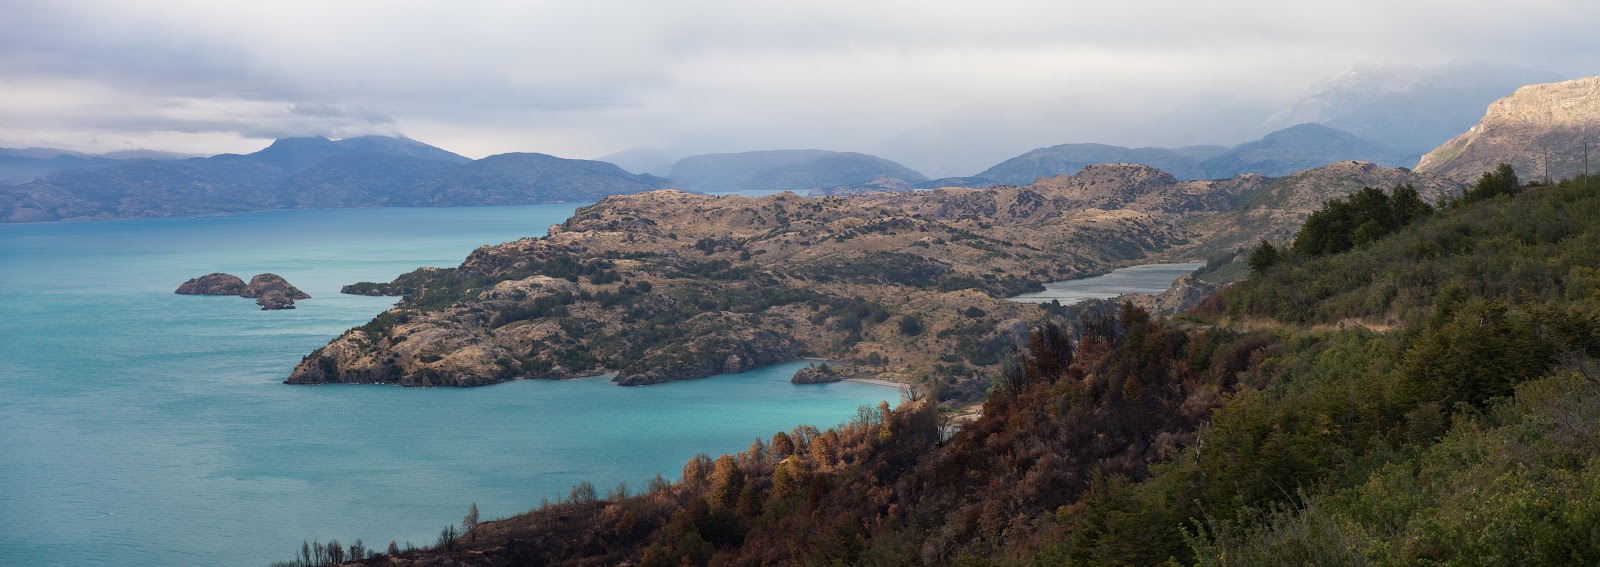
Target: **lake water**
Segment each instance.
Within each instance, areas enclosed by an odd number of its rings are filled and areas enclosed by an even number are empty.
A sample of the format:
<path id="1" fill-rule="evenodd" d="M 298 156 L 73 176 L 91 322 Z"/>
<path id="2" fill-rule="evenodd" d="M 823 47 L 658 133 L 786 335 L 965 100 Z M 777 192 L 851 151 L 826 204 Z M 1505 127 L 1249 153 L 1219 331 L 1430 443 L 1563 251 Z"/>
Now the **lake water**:
<path id="1" fill-rule="evenodd" d="M 1189 274 L 1202 267 L 1204 263 L 1173 263 L 1169 264 L 1150 264 L 1119 269 L 1100 276 L 1044 284 L 1046 291 L 1024 294 L 1008 298 L 1012 301 L 1026 303 L 1047 303 L 1058 300 L 1063 306 L 1093 299 L 1107 299 L 1130 293 L 1143 293 L 1154 294 L 1166 291 L 1178 277 Z"/>
<path id="2" fill-rule="evenodd" d="M 639 488 L 658 472 L 675 479 L 684 461 L 698 452 L 715 454 L 745 449 L 753 438 L 806 423 L 827 427 L 850 419 L 857 407 L 898 398 L 894 388 L 853 383 L 795 386 L 786 381 L 803 362 L 725 376 L 639 388 L 618 387 L 600 378 L 559 382 L 523 381 L 472 389 L 412 389 L 384 386 L 287 386 L 279 383 L 302 356 L 387 308 L 394 299 L 339 295 L 339 286 L 361 280 L 386 281 L 417 266 L 456 266 L 475 246 L 539 234 L 571 214 L 574 205 L 488 208 L 277 211 L 223 217 L 0 225 L 0 565 L 259 565 L 290 558 L 303 540 L 335 538 L 381 548 L 391 539 L 426 544 L 476 502 L 485 518 L 509 515 L 562 495 L 575 483 L 589 479 L 601 490 L 622 481 Z M 248 277 L 272 271 L 314 296 L 290 311 L 260 311 L 249 298 L 173 295 L 183 280 L 216 271 Z"/>

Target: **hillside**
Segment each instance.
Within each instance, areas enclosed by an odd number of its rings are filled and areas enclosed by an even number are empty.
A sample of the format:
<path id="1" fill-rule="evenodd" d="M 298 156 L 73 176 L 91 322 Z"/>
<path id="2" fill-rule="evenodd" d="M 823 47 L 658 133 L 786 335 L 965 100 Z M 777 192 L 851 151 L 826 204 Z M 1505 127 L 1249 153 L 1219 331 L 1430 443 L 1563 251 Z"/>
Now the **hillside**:
<path id="1" fill-rule="evenodd" d="M 185 216 L 263 209 L 273 207 L 274 196 L 236 191 L 233 183 L 179 162 L 141 161 L 102 169 L 81 169 L 65 171 L 40 180 L 12 187 L 0 188 L 0 222 L 26 222 L 107 218 Z"/>
<path id="2" fill-rule="evenodd" d="M 1280 244 L 1288 242 L 1304 221 L 1308 214 L 1330 199 L 1345 197 L 1364 187 L 1388 189 L 1401 184 L 1414 186 L 1427 202 L 1436 202 L 1448 195 L 1459 194 L 1464 185 L 1439 176 L 1414 172 L 1401 168 L 1386 168 L 1367 162 L 1345 161 L 1307 170 L 1276 179 L 1253 193 L 1237 208 L 1217 214 L 1193 219 L 1186 227 L 1202 235 L 1192 245 L 1180 247 L 1167 255 L 1176 258 L 1207 258 L 1254 246 L 1263 238 Z"/>
<path id="3" fill-rule="evenodd" d="M 1297 222 L 1324 200 L 1371 186 L 1413 183 L 1430 199 L 1456 187 L 1449 182 L 1369 164 L 1340 164 L 1276 182 L 1251 174 L 1220 181 L 1184 182 L 1161 170 L 1137 165 L 1091 165 L 1076 175 L 1042 179 L 1032 185 L 869 194 L 806 200 L 787 193 L 760 198 L 698 196 L 669 191 L 608 198 L 581 211 L 546 237 L 481 248 L 456 269 L 422 269 L 389 282 L 351 285 L 347 293 L 404 295 L 398 307 L 309 355 L 288 378 L 289 383 L 343 382 L 475 386 L 523 377 L 562 378 L 616 372 L 619 383 L 640 384 L 706 376 L 812 355 L 847 361 L 865 372 L 930 387 L 940 399 L 961 399 L 979 395 L 978 374 L 993 369 L 1019 329 L 1041 313 L 1002 299 L 1046 282 L 1102 272 L 1135 259 L 1202 256 L 1210 242 L 1251 243 Z M 1215 221 L 1247 202 L 1246 223 Z"/>
<path id="4" fill-rule="evenodd" d="M 319 137 L 281 139 L 258 152 L 166 161 L 137 160 L 113 163 L 102 167 L 70 169 L 24 184 L 0 188 L 0 223 L 200 215 L 265 209 L 400 206 L 471 206 L 593 201 L 607 195 L 651 190 L 665 185 L 659 177 L 633 175 L 605 162 L 570 160 L 537 154 L 506 154 L 475 161 L 407 138 L 368 136 L 334 141 Z"/>
<path id="5" fill-rule="evenodd" d="M 1085 316 L 1076 335 L 1049 321 L 1033 328 L 1016 364 L 996 373 L 981 416 L 952 435 L 946 418 L 924 398 L 862 411 L 850 422 L 826 431 L 804 426 L 759 440 L 739 454 L 690 459 L 676 483 L 658 479 L 642 489 L 575 487 L 568 498 L 510 518 L 447 528 L 434 547 L 380 553 L 351 565 L 726 565 L 867 564 L 882 565 L 1099 565 L 1590 564 L 1600 559 L 1600 511 L 1591 496 L 1600 490 L 1600 294 L 1600 186 L 1571 183 L 1501 196 L 1477 193 L 1348 252 L 1284 257 L 1176 320 L 1154 319 L 1135 307 Z"/>
<path id="6" fill-rule="evenodd" d="M 1417 167 L 1418 171 L 1433 173 L 1464 182 L 1472 181 L 1501 162 L 1509 163 L 1526 178 L 1556 178 L 1571 177 L 1582 173 L 1583 151 L 1583 132 L 1589 132 L 1592 155 L 1600 156 L 1594 137 L 1600 136 L 1600 76 L 1568 81 L 1525 86 L 1491 104 L 1476 125 L 1423 156 Z M 1600 163 L 1600 158 L 1591 158 L 1593 162 Z"/>
<path id="7" fill-rule="evenodd" d="M 414 204 L 408 192 L 414 187 L 428 180 L 436 178 L 456 167 L 452 162 L 383 153 L 362 153 L 331 156 L 304 170 L 292 174 L 277 184 L 280 188 L 281 203 L 290 208 L 327 208 L 348 207 L 403 206 Z"/>
<path id="8" fill-rule="evenodd" d="M 891 178 L 913 183 L 925 181 L 926 177 L 897 163 L 865 154 L 819 150 L 772 150 L 722 154 L 708 154 L 686 157 L 673 164 L 670 177 L 675 188 L 705 192 L 729 192 L 743 190 L 790 190 L 803 192 L 808 190 L 869 182 L 879 178 Z"/>
<path id="9" fill-rule="evenodd" d="M 389 283 L 351 285 L 349 293 L 405 294 L 399 307 L 308 356 L 289 377 L 289 383 L 390 382 L 405 385 L 481 385 L 519 377 L 556 378 L 618 372 L 617 382 L 633 384 L 700 377 L 812 355 L 848 361 L 886 377 L 947 389 L 941 396 L 966 399 L 982 392 L 976 368 L 991 368 L 1039 309 L 1002 299 L 1046 282 L 1095 273 L 1179 243 L 1191 236 L 1175 224 L 1182 217 L 1223 209 L 1266 180 L 1249 176 L 1221 182 L 1180 182 L 1162 171 L 1140 166 L 1090 166 L 1077 176 L 1048 179 L 1032 186 L 869 194 L 846 198 L 803 199 L 788 193 L 759 198 L 694 196 L 672 190 L 609 198 L 576 214 L 546 237 L 481 248 L 456 269 L 423 269 Z"/>

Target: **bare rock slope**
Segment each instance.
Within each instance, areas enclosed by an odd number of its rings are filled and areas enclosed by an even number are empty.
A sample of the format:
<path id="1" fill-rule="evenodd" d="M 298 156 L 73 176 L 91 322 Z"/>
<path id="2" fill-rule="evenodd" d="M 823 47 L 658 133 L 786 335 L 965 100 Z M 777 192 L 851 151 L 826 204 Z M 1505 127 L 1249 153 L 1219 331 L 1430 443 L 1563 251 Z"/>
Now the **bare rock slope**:
<path id="1" fill-rule="evenodd" d="M 1437 174 L 1462 182 L 1470 182 L 1503 162 L 1508 163 L 1524 178 L 1544 177 L 1546 173 L 1556 179 L 1574 176 L 1581 173 L 1583 158 L 1583 135 L 1586 130 L 1590 138 L 1591 153 L 1600 156 L 1593 140 L 1600 128 L 1600 76 L 1575 80 L 1526 86 L 1491 104 L 1480 122 L 1464 133 L 1423 156 L 1417 167 L 1417 171 Z"/>

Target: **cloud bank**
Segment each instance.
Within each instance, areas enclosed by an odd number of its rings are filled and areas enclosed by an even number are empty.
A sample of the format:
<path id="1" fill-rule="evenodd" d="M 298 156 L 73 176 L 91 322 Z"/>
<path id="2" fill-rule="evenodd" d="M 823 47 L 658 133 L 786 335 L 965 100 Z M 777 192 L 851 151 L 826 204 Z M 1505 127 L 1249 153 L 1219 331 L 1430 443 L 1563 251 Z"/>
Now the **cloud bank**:
<path id="1" fill-rule="evenodd" d="M 810 147 L 877 153 L 933 175 L 960 175 L 1037 146 L 1074 142 L 1155 145 L 1237 142 L 1263 133 L 1263 120 L 1316 85 L 1360 64 L 1498 60 L 1576 77 L 1600 74 L 1600 44 L 1589 39 L 1600 5 L 1579 0 L 1522 2 L 1514 9 L 1482 0 L 1338 3 L 1133 1 L 1114 3 L 1052 2 L 920 2 L 616 1 L 570 2 L 374 0 L 249 2 L 10 0 L 0 13 L 0 146 L 48 145 L 95 151 L 147 147 L 187 152 L 251 151 L 280 136 L 399 133 L 474 157 L 510 151 L 537 151 L 572 157 L 593 157 L 633 147 L 669 148 L 676 153 Z"/>

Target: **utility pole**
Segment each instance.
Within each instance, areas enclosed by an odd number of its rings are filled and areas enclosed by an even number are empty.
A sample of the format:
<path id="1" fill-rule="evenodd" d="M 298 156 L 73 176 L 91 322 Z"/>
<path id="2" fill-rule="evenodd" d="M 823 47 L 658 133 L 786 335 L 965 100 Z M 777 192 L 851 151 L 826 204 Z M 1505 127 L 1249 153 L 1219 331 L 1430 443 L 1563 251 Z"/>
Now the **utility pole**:
<path id="1" fill-rule="evenodd" d="M 1543 153 L 1543 160 L 1544 174 L 1543 179 L 1546 186 L 1551 185 L 1550 181 L 1548 163 L 1548 146 L 1542 147 Z"/>
<path id="2" fill-rule="evenodd" d="M 1582 187 L 1588 188 L 1589 182 L 1588 149 L 1587 124 L 1587 119 L 1582 126 L 1581 134 L 1582 138 L 1583 154 L 1582 162 L 1583 168 Z"/>

